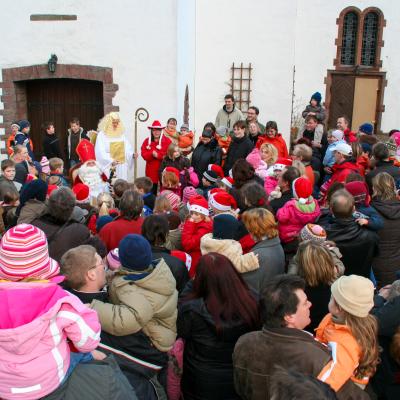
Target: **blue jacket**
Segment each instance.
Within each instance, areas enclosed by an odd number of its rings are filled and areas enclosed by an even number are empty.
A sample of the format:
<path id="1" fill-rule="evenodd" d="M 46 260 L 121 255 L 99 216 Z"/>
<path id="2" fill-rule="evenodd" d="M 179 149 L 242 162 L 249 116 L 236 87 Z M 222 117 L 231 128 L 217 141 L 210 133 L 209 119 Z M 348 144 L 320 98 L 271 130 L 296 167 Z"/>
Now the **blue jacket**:
<path id="1" fill-rule="evenodd" d="M 370 230 L 377 231 L 383 228 L 384 224 L 384 222 L 382 218 L 379 214 L 375 209 L 374 207 L 370 206 L 356 206 L 356 210 L 364 216 L 357 216 L 357 218 L 364 218 L 368 219 L 368 224 L 365 226 Z"/>
<path id="2" fill-rule="evenodd" d="M 323 160 L 323 165 L 325 166 L 332 167 L 335 162 L 334 154 L 333 153 L 336 147 L 339 143 L 346 143 L 346 141 L 344 140 L 340 140 L 333 143 L 328 146 Z"/>

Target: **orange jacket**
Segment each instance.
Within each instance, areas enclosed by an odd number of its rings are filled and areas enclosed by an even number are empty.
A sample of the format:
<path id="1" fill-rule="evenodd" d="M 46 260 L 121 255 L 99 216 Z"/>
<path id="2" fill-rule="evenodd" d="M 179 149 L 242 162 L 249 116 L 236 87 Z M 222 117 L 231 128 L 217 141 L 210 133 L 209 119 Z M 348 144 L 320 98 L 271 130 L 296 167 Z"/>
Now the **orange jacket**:
<path id="1" fill-rule="evenodd" d="M 361 353 L 360 347 L 347 325 L 339 324 L 333 322 L 330 312 L 324 318 L 316 329 L 316 339 L 330 347 L 332 355 L 332 359 L 322 370 L 318 376 L 318 379 L 329 384 L 336 392 L 350 379 L 359 384 L 365 385 L 368 384 L 369 376 L 362 379 L 358 379 L 353 375 L 359 364 Z"/>

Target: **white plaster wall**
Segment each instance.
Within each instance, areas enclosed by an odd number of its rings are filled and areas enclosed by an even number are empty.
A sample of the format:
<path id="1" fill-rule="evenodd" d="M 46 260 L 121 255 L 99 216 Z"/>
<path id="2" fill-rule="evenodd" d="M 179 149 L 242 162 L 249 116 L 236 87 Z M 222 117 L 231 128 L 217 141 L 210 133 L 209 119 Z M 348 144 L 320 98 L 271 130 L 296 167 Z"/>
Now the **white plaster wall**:
<path id="1" fill-rule="evenodd" d="M 400 127 L 400 116 L 397 110 L 398 99 L 400 94 L 400 55 L 397 50 L 398 40 L 400 36 L 400 27 L 397 22 L 400 16 L 400 3 L 390 0 L 380 0 L 373 2 L 366 0 L 355 0 L 350 2 L 346 0 L 325 1 L 317 0 L 298 0 L 298 6 L 295 41 L 296 55 L 295 103 L 302 112 L 304 106 L 308 103 L 312 94 L 316 91 L 320 91 L 325 101 L 326 87 L 323 80 L 327 75 L 327 70 L 333 68 L 333 61 L 336 57 L 336 47 L 335 42 L 338 32 L 336 20 L 343 9 L 349 6 L 358 7 L 361 11 L 368 7 L 374 6 L 380 8 L 387 22 L 383 32 L 384 47 L 382 49 L 381 58 L 383 63 L 382 70 L 387 72 L 388 85 L 385 90 L 384 99 L 386 110 L 382 115 L 381 129 L 386 132 L 395 127 Z"/>
<path id="2" fill-rule="evenodd" d="M 2 0 L 2 11 L 11 18 L 4 18 L 2 24 L 2 39 L 0 43 L 0 68 L 46 63 L 52 53 L 57 54 L 59 63 L 68 64 L 94 65 L 113 68 L 114 82 L 120 86 L 113 103 L 120 106 L 120 114 L 129 133 L 133 132 L 135 110 L 142 105 L 150 112 L 150 120 L 157 119 L 164 121 L 171 115 L 176 115 L 176 66 L 177 62 L 176 27 L 176 0 L 84 0 L 66 0 L 62 1 L 42 0 Z M 31 14 L 77 14 L 78 21 L 31 22 L 29 18 Z M 139 146 L 149 132 L 143 123 L 140 128 Z M 139 173 L 144 173 L 144 161 L 139 158 Z M 18 22 L 12 17 L 18 14 Z"/>
<path id="3" fill-rule="evenodd" d="M 260 120 L 263 124 L 268 120 L 276 120 L 280 131 L 284 134 L 285 138 L 289 139 L 292 83 L 292 70 L 294 62 L 294 40 L 296 16 L 296 0 L 288 0 L 279 2 L 272 0 L 249 0 L 245 2 L 241 0 L 201 0 L 196 3 L 196 81 L 195 105 L 196 111 L 195 123 L 198 136 L 204 124 L 209 121 L 214 122 L 218 110 L 222 107 L 224 95 L 230 92 L 231 62 L 246 64 L 251 63 L 253 67 L 251 102 L 260 109 Z"/>

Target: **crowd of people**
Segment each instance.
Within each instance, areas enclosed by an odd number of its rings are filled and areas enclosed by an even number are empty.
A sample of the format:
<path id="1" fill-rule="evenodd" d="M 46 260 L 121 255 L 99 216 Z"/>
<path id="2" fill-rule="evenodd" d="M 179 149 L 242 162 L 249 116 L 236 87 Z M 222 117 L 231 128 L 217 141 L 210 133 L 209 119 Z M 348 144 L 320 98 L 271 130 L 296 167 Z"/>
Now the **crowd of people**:
<path id="1" fill-rule="evenodd" d="M 170 118 L 165 126 L 156 119 L 151 125 L 139 153 L 135 154 L 124 134 L 123 125 L 117 113 L 108 114 L 100 121 L 98 131 L 85 132 L 77 118 L 71 119 L 64 149 L 51 121 L 43 124 L 43 154 L 35 154 L 27 119 L 13 123 L 7 146 L 9 158 L 1 162 L 0 193 L 0 399 L 168 399 L 172 400 L 269 399 L 396 399 L 400 398 L 400 131 L 392 130 L 383 142 L 374 133 L 374 127 L 368 121 L 352 132 L 346 115 L 339 118 L 335 129 L 327 130 L 320 92 L 315 92 L 303 113 L 304 125 L 290 144 L 286 143 L 275 121 L 258 122 L 259 108 L 250 106 L 246 116 L 236 107 L 233 96 L 227 95 L 214 123 L 206 123 L 198 141 L 186 123 L 178 131 L 176 118 Z M 145 161 L 145 176 L 129 180 L 134 158 Z"/>

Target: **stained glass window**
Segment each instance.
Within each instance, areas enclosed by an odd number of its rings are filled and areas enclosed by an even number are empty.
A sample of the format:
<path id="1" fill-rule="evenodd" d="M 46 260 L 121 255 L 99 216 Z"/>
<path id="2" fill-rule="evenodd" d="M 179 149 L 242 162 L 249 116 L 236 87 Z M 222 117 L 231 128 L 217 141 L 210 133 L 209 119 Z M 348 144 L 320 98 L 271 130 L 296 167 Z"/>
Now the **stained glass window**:
<path id="1" fill-rule="evenodd" d="M 373 66 L 375 65 L 377 45 L 378 27 L 378 23 L 379 19 L 377 13 L 373 12 L 370 12 L 365 15 L 364 22 L 362 41 L 361 60 L 361 65 L 369 66 Z"/>
<path id="2" fill-rule="evenodd" d="M 354 12 L 350 12 L 345 15 L 343 23 L 343 34 L 341 54 L 341 65 L 354 65 L 356 60 L 357 37 L 358 23 L 358 15 Z"/>

